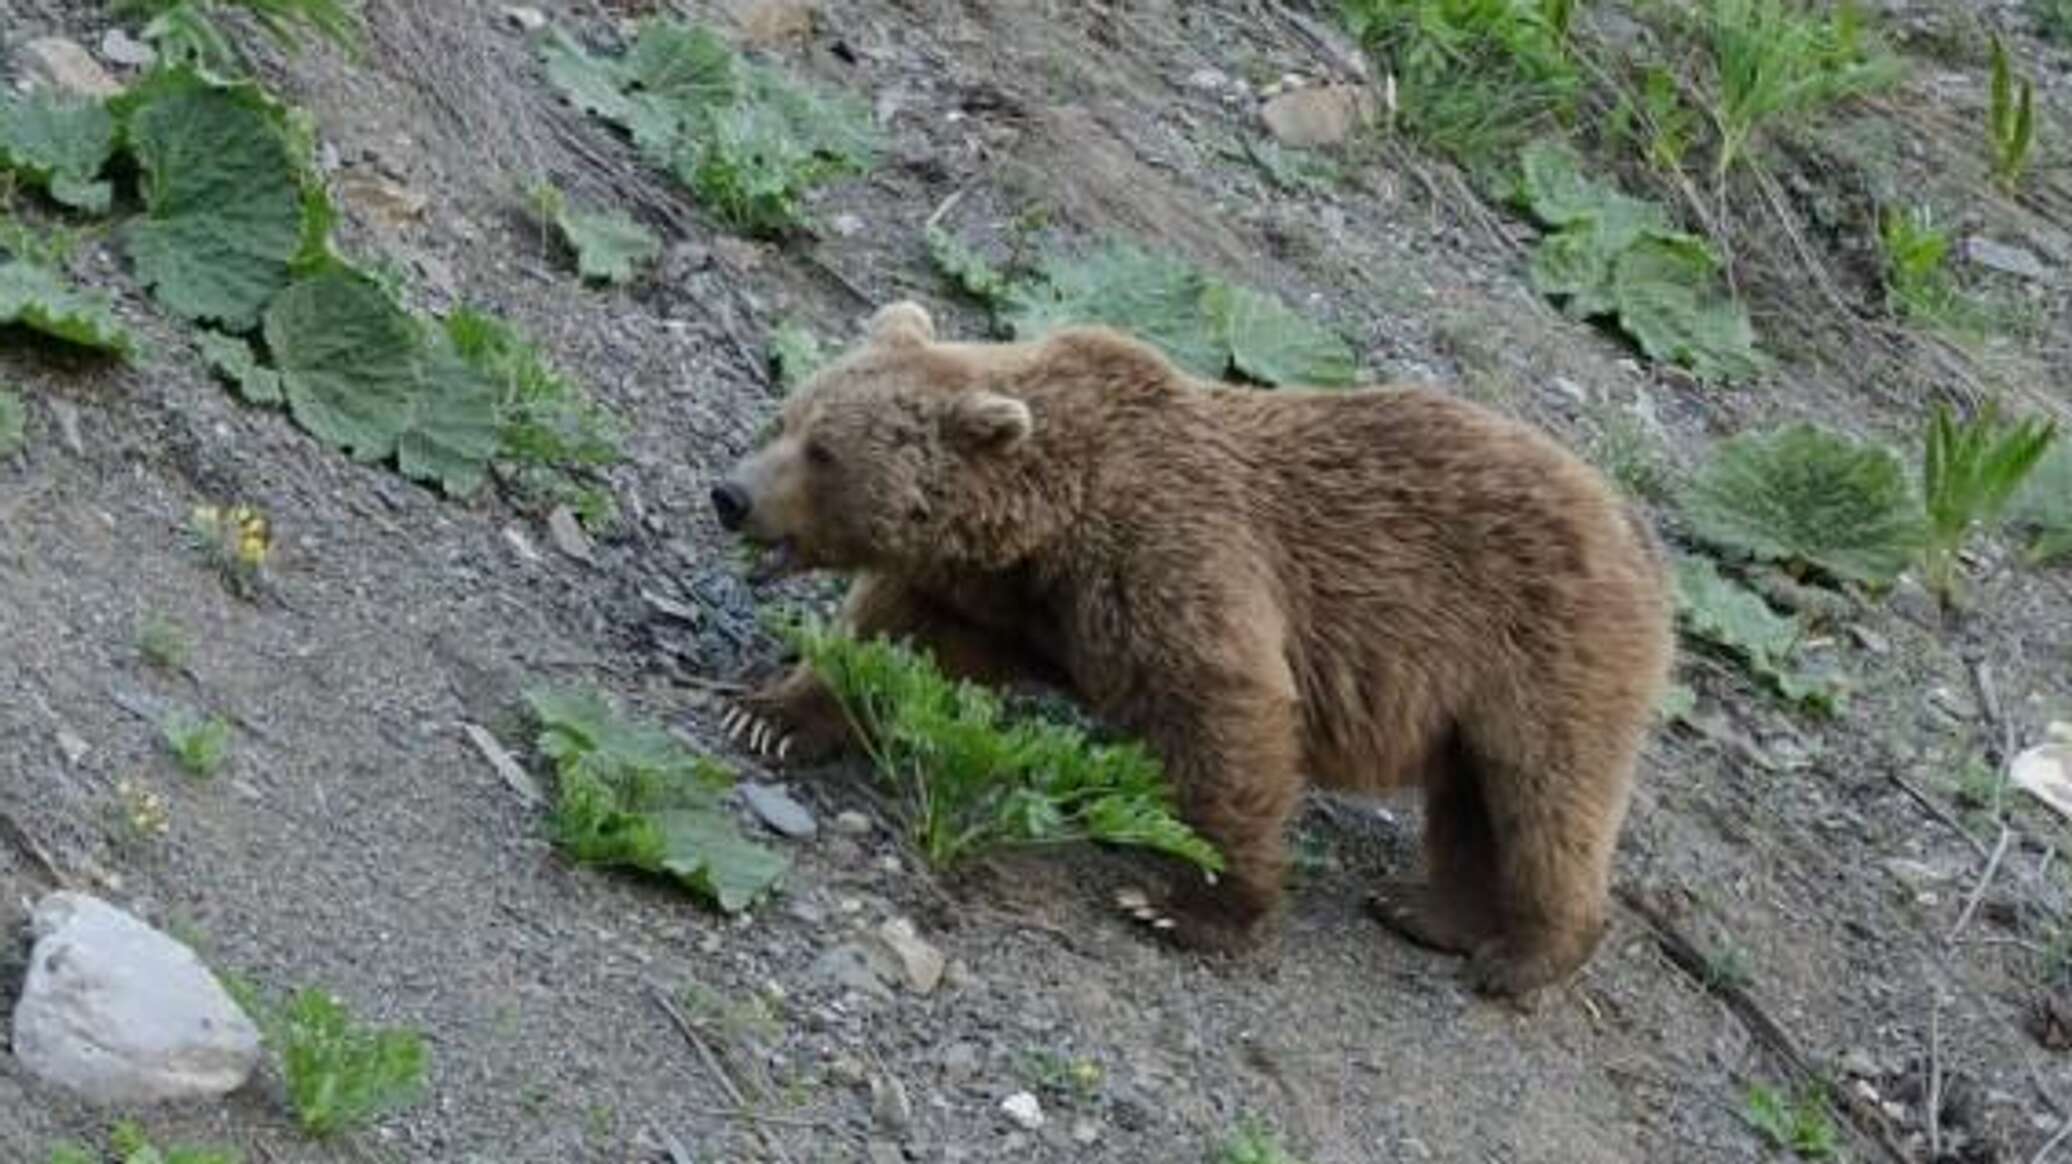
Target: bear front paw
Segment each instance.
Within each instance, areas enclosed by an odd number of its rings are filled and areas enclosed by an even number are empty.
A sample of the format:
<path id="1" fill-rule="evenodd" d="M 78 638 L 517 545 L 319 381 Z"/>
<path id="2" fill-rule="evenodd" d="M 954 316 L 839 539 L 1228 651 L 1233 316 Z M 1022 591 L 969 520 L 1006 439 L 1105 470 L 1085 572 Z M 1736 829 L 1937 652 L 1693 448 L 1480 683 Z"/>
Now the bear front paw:
<path id="1" fill-rule="evenodd" d="M 794 745 L 794 736 L 781 727 L 745 708 L 736 706 L 729 709 L 721 721 L 721 731 L 730 741 L 743 744 L 753 755 L 782 762 L 791 756 Z"/>
<path id="2" fill-rule="evenodd" d="M 1248 907 L 1227 894 L 1217 892 L 1214 886 L 1206 884 L 1177 892 L 1158 902 L 1142 888 L 1129 887 L 1117 891 L 1114 902 L 1120 912 L 1164 943 L 1186 950 L 1220 954 L 1241 954 L 1259 947 L 1266 931 L 1266 911 Z"/>

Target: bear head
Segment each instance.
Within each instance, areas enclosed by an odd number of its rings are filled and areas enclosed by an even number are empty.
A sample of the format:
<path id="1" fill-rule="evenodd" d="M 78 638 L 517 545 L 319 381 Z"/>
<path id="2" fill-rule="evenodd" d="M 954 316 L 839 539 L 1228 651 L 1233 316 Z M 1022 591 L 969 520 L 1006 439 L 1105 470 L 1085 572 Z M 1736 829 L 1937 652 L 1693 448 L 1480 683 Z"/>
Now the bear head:
<path id="1" fill-rule="evenodd" d="M 710 490 L 719 524 L 766 548 L 765 576 L 807 569 L 909 569 L 928 564 L 949 564 L 972 543 L 977 525 L 999 525 L 985 520 L 987 485 L 1028 457 L 1035 417 L 1026 402 L 992 389 L 987 361 L 935 341 L 933 322 L 921 306 L 901 301 L 872 315 L 864 342 L 799 386 L 784 403 L 773 435 Z"/>

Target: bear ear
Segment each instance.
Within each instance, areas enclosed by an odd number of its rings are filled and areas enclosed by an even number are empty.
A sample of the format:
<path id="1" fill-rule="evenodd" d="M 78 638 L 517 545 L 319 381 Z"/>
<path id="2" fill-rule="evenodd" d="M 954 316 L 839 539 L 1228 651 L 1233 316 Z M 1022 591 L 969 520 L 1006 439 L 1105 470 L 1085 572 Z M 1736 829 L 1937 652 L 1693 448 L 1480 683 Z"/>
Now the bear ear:
<path id="1" fill-rule="evenodd" d="M 1026 440 L 1033 428 L 1034 418 L 1027 404 L 1015 398 L 984 390 L 962 393 L 950 403 L 945 420 L 945 427 L 954 443 L 969 449 L 996 451 L 1011 449 Z"/>
<path id="2" fill-rule="evenodd" d="M 874 343 L 924 343 L 932 341 L 935 335 L 933 320 L 923 306 L 911 301 L 899 301 L 878 309 L 870 318 L 866 326 L 867 338 Z"/>

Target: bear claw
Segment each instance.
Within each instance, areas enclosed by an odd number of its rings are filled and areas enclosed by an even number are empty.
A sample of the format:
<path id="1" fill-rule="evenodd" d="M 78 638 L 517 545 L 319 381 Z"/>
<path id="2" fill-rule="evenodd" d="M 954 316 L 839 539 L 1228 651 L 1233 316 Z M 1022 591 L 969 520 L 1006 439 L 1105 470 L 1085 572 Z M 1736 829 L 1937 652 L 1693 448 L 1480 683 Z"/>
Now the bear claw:
<path id="1" fill-rule="evenodd" d="M 791 750 L 792 736 L 769 722 L 742 708 L 732 708 L 722 718 L 720 729 L 730 742 L 743 743 L 752 754 L 783 761 Z"/>

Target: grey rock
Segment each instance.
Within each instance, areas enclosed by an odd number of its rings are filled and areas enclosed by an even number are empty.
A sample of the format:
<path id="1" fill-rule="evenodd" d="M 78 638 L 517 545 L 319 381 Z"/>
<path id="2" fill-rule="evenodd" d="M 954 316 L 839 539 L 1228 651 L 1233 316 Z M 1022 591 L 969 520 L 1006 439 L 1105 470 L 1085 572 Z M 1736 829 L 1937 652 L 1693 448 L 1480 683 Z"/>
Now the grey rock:
<path id="1" fill-rule="evenodd" d="M 75 95 L 99 98 L 111 97 L 121 92 L 122 86 L 77 42 L 61 37 L 45 37 L 26 41 L 16 52 L 17 73 L 31 83 L 33 87 L 54 89 Z"/>
<path id="2" fill-rule="evenodd" d="M 966 1041 L 959 1041 L 945 1048 L 940 1059 L 945 1079 L 954 1084 L 966 1083 L 976 1076 L 980 1067 L 981 1050 L 977 1044 Z"/>
<path id="3" fill-rule="evenodd" d="M 866 814 L 852 810 L 840 812 L 835 818 L 833 823 L 836 831 L 847 835 L 858 836 L 870 833 L 874 826 Z"/>
<path id="4" fill-rule="evenodd" d="M 912 1124 L 913 1112 L 911 1100 L 905 1087 L 896 1077 L 889 1074 L 879 1074 L 871 1077 L 870 1081 L 872 1117 L 875 1125 L 882 1131 L 895 1133 L 904 1131 Z"/>
<path id="5" fill-rule="evenodd" d="M 1336 85 L 1302 88 L 1287 88 L 1284 83 L 1283 91 L 1265 103 L 1260 114 L 1268 130 L 1284 145 L 1307 149 L 1344 142 L 1356 129 L 1372 122 L 1378 114 L 1378 105 L 1372 93 L 1365 86 Z"/>
<path id="6" fill-rule="evenodd" d="M 796 839 L 809 839 L 817 835 L 817 824 L 811 812 L 796 800 L 776 786 L 752 782 L 743 782 L 738 787 L 743 800 L 759 819 L 779 834 Z"/>
<path id="7" fill-rule="evenodd" d="M 1964 240 L 1964 255 L 1970 262 L 1999 272 L 2034 281 L 2047 281 L 2049 272 L 2038 257 L 2026 249 L 1980 237 L 1974 236 Z"/>
<path id="8" fill-rule="evenodd" d="M 874 935 L 892 957 L 906 985 L 916 993 L 925 995 L 933 992 L 940 983 L 946 966 L 946 959 L 939 949 L 920 937 L 912 922 L 905 918 L 891 918 L 879 926 Z"/>
<path id="9" fill-rule="evenodd" d="M 557 505 L 550 511 L 547 521 L 548 531 L 555 544 L 565 555 L 588 564 L 595 565 L 595 559 L 590 539 L 571 510 L 566 505 Z"/>
<path id="10" fill-rule="evenodd" d="M 900 1164 L 905 1158 L 897 1144 L 882 1140 L 870 1140 L 866 1146 L 866 1158 L 869 1164 Z"/>
<path id="11" fill-rule="evenodd" d="M 126 31 L 120 28 L 111 28 L 103 35 L 100 45 L 100 55 L 111 63 L 121 66 L 137 68 L 147 67 L 156 61 L 157 54 L 151 46 L 130 36 Z"/>
<path id="12" fill-rule="evenodd" d="M 878 960 L 858 943 L 844 943 L 829 949 L 816 958 L 810 969 L 813 975 L 833 985 L 880 999 L 890 999 L 893 993 L 890 982 L 897 969 Z"/>
<path id="13" fill-rule="evenodd" d="M 14 1014 L 13 1047 L 18 1061 L 30 1074 L 102 1104 L 125 1105 L 217 1096 L 244 1085 L 261 1057 L 259 1031 L 189 948 L 126 913 L 90 895 L 61 890 L 46 897 L 34 909 L 31 926 L 36 939 L 22 996 Z"/>

